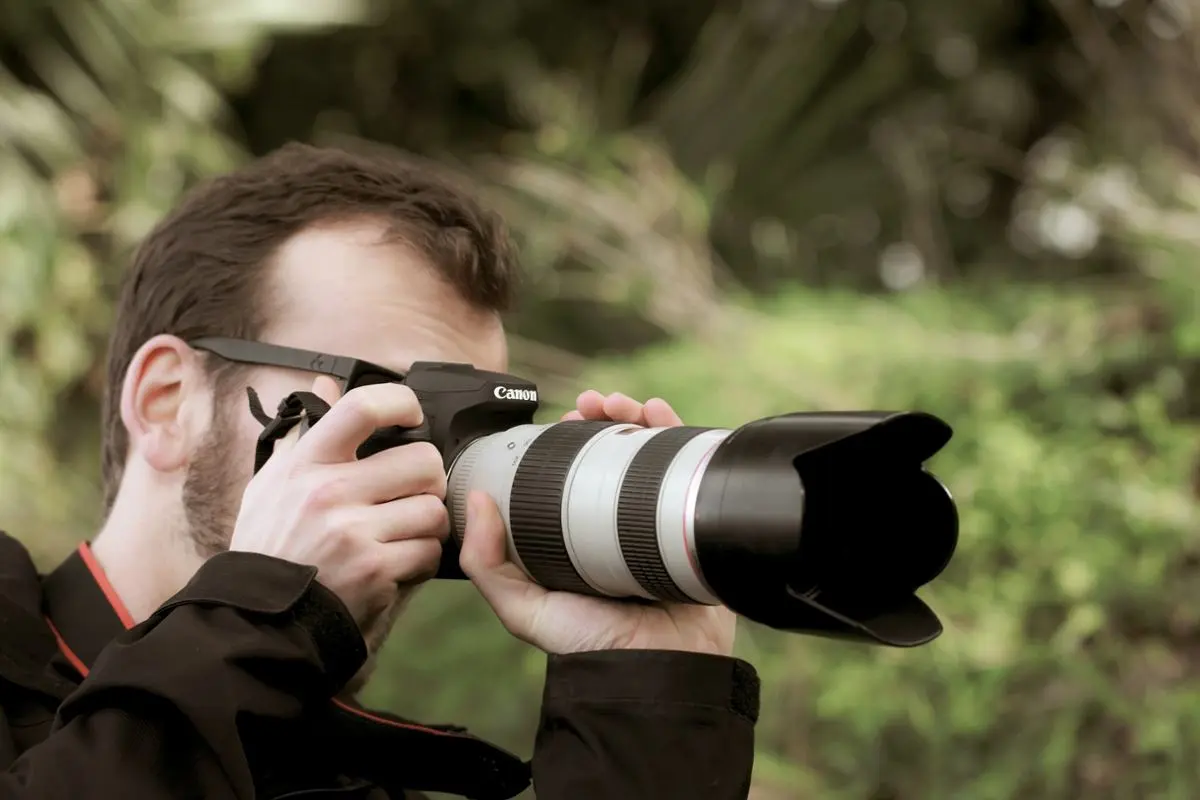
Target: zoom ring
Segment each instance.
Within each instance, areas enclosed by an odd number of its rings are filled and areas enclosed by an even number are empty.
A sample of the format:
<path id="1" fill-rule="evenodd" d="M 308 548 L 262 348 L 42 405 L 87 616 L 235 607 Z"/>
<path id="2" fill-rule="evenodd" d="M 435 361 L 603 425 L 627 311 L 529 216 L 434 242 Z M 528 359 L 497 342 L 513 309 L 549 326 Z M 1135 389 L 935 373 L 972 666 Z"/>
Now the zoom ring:
<path id="1" fill-rule="evenodd" d="M 515 550 L 530 577 L 544 588 L 596 596 L 601 595 L 580 576 L 568 554 L 562 523 L 562 503 L 567 479 L 575 459 L 586 443 L 600 431 L 616 423 L 605 421 L 578 421 L 554 425 L 537 437 L 523 455 L 514 476 L 509 501 L 509 518 Z"/>
<path id="2" fill-rule="evenodd" d="M 698 427 L 676 427 L 661 431 L 643 445 L 630 464 L 623 479 L 618 501 L 617 522 L 619 545 L 627 568 L 643 589 L 660 600 L 688 603 L 696 602 L 680 589 L 667 570 L 658 540 L 657 516 L 660 490 L 670 463 L 687 443 L 707 429 Z"/>

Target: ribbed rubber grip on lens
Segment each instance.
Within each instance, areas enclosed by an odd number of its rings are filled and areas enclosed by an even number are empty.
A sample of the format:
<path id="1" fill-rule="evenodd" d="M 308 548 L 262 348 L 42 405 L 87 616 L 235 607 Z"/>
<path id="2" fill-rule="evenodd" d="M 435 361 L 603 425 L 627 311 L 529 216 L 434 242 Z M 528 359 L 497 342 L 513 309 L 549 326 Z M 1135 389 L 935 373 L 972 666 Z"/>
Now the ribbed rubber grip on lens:
<path id="1" fill-rule="evenodd" d="M 461 450 L 449 473 L 446 491 L 446 502 L 451 520 L 450 538 L 460 550 L 466 527 L 466 518 L 467 496 L 471 487 L 473 475 L 484 449 L 469 446 Z"/>
<path id="2" fill-rule="evenodd" d="M 514 476 L 509 499 L 509 518 L 515 550 L 530 577 L 545 588 L 582 594 L 599 595 L 578 573 L 567 550 L 562 523 L 562 502 L 567 479 L 576 458 L 586 443 L 600 431 L 615 424 L 611 422 L 589 421 L 577 421 L 553 425 L 537 437 L 523 455 Z"/>
<path id="3" fill-rule="evenodd" d="M 657 519 L 660 489 L 668 467 L 680 450 L 691 440 L 708 429 L 699 427 L 674 427 L 656 433 L 635 455 L 625 474 L 618 499 L 617 522 L 619 545 L 627 568 L 643 589 L 657 599 L 685 603 L 695 602 L 672 579 L 664 563 L 658 537 Z"/>

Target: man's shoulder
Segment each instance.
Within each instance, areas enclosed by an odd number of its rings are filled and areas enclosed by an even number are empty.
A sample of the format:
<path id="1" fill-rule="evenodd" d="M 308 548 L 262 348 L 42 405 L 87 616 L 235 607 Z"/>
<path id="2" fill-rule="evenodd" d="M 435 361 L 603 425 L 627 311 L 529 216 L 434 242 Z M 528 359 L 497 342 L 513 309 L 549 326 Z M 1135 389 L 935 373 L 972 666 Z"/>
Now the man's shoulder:
<path id="1" fill-rule="evenodd" d="M 20 607 L 28 613 L 40 614 L 42 590 L 40 576 L 29 551 L 19 540 L 0 529 L 0 596 Z"/>
<path id="2" fill-rule="evenodd" d="M 12 536 L 0 531 L 0 620 L 4 620 L 0 628 L 0 686 L 5 683 L 51 695 L 57 695 L 60 687 L 46 676 L 45 668 L 49 658 L 56 650 L 55 640 L 42 615 L 42 589 L 41 578 L 27 548 Z"/>

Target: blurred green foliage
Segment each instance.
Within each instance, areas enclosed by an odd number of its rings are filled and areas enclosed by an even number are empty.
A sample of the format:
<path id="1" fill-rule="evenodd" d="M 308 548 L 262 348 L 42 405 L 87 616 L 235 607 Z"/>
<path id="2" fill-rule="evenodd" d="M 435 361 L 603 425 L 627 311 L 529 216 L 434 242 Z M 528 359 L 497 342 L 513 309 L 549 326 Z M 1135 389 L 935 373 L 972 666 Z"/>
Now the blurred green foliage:
<path id="1" fill-rule="evenodd" d="M 882 651 L 743 628 L 740 646 L 765 677 L 755 797 L 894 800 L 917 798 L 1191 798 L 1200 795 L 1200 579 L 1200 447 L 1200 327 L 1196 29 L 1175 3 L 915 0 L 553 2 L 516 0 L 477 3 L 41 0 L 0 4 L 0 521 L 48 564 L 97 526 L 97 406 L 112 292 L 133 245 L 189 184 L 290 139 L 401 146 L 438 161 L 474 184 L 515 226 L 530 275 L 522 308 L 512 319 L 514 368 L 538 379 L 557 414 L 585 386 L 668 397 L 691 424 L 730 425 L 781 411 L 867 407 L 927 409 L 951 421 L 957 436 L 933 465 L 961 503 L 961 548 L 945 578 L 924 595 L 948 623 L 944 637 L 917 651 Z M 466 584 L 427 586 L 389 643 L 368 700 L 429 721 L 462 721 L 523 753 L 530 749 L 544 659 L 506 635 Z"/>

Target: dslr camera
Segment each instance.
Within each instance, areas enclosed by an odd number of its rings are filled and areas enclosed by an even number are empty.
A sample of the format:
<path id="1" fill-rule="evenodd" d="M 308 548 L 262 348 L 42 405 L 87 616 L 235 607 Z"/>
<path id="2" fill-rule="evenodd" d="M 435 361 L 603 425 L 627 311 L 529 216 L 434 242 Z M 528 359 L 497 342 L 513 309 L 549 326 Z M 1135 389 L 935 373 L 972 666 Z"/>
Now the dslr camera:
<path id="1" fill-rule="evenodd" d="M 534 422 L 540 395 L 533 381 L 457 363 L 417 362 L 403 375 L 359 360 L 237 340 L 204 338 L 191 344 L 236 362 L 295 367 L 343 378 L 346 390 L 368 383 L 402 382 L 417 395 L 425 416 L 419 429 L 380 428 L 358 449 L 359 458 L 415 441 L 432 442 L 442 454 L 448 476 L 446 499 L 452 525 L 437 578 L 464 578 L 458 566 L 468 492 L 480 489 L 496 500 L 507 529 L 509 557 L 534 581 L 549 589 L 634 601 L 724 605 L 748 619 L 778 630 L 902 647 L 926 644 L 942 632 L 940 620 L 915 593 L 946 569 L 958 542 L 958 514 L 951 494 L 924 466 L 952 437 L 950 425 L 928 413 L 855 411 L 787 414 L 755 420 L 734 429 L 699 427 L 649 428 L 604 421 Z M 298 391 L 283 401 L 274 420 L 256 410 L 263 422 L 256 471 L 290 427 L 316 425 L 328 406 L 314 395 Z"/>

